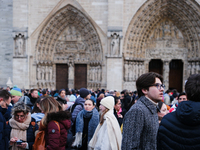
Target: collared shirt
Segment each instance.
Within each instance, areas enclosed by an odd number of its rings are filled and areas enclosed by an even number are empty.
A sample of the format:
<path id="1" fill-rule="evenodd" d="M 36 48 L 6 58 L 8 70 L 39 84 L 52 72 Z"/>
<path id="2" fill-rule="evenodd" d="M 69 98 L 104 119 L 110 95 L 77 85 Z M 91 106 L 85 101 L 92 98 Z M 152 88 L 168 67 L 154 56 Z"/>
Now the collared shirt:
<path id="1" fill-rule="evenodd" d="M 145 96 L 145 97 L 157 107 L 158 105 L 159 104 L 155 102 L 149 98 Z"/>

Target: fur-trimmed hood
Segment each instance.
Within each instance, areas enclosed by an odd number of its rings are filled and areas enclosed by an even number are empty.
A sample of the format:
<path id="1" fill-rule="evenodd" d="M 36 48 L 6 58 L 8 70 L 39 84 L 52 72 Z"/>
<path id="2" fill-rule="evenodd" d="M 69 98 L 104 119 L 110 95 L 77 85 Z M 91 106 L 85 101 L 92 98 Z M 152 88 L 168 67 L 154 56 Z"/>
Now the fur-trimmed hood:
<path id="1" fill-rule="evenodd" d="M 56 122 L 61 122 L 65 120 L 70 120 L 71 118 L 71 113 L 68 111 L 58 111 L 60 112 L 55 112 L 47 114 L 47 123 L 48 123 L 53 120 L 58 121 Z"/>

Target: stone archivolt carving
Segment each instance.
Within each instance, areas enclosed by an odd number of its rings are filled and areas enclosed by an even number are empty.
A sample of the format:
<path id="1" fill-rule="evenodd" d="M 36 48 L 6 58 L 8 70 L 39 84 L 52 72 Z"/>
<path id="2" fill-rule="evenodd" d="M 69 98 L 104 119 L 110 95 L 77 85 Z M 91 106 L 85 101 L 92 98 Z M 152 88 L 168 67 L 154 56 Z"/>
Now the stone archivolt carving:
<path id="1" fill-rule="evenodd" d="M 25 41 L 25 35 L 21 34 L 23 33 L 17 33 L 19 34 L 15 35 L 14 40 L 14 45 L 15 43 L 14 50 L 14 56 L 25 56 L 25 50 L 26 52 L 25 46 L 26 48 Z"/>
<path id="2" fill-rule="evenodd" d="M 132 20 L 128 28 L 124 44 L 124 57 L 143 58 L 147 57 L 145 54 L 146 50 L 150 48 L 160 46 L 164 47 L 173 48 L 174 44 L 181 48 L 185 47 L 188 51 L 187 57 L 190 58 L 198 57 L 199 51 L 199 42 L 198 37 L 200 25 L 199 22 L 199 14 L 195 13 L 195 9 L 197 4 L 192 1 L 186 0 L 179 1 L 175 0 L 171 0 L 170 2 L 161 0 L 148 0 L 140 9 L 136 14 Z M 160 40 L 164 42 L 158 42 L 152 43 L 151 40 L 158 41 Z"/>
<path id="3" fill-rule="evenodd" d="M 124 81 L 127 82 L 133 82 L 133 81 L 135 82 L 139 76 L 143 74 L 145 72 L 145 68 L 144 61 L 140 61 L 137 60 L 133 61 L 125 61 L 124 64 Z"/>
<path id="4" fill-rule="evenodd" d="M 56 63 L 69 63 L 68 57 L 73 56 L 73 63 L 98 64 L 102 64 L 103 60 L 103 54 L 100 39 L 95 28 L 94 27 L 87 17 L 78 10 L 70 5 L 68 5 L 60 10 L 49 19 L 39 35 L 38 40 L 36 47 L 36 54 L 35 58 L 37 63 L 49 62 Z"/>

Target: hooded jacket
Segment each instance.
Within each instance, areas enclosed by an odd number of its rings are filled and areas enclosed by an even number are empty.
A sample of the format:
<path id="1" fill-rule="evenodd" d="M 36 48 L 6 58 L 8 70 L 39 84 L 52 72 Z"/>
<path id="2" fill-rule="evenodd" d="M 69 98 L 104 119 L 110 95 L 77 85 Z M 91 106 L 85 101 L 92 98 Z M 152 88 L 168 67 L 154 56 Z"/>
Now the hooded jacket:
<path id="1" fill-rule="evenodd" d="M 162 120 L 158 131 L 158 149 L 160 150 L 165 149 L 169 150 L 174 149 L 188 150 L 190 149 L 195 150 L 199 150 L 200 148 L 200 142 L 199 144 L 200 138 L 200 102 L 188 101 L 182 101 L 178 106 L 175 112 L 170 113 L 165 116 Z"/>
<path id="2" fill-rule="evenodd" d="M 80 96 L 76 99 L 76 100 L 74 104 L 76 104 L 76 106 L 73 111 L 72 114 L 72 120 L 71 118 L 72 122 L 74 122 L 78 114 L 82 109 L 83 111 L 84 102 L 85 104 L 85 99 Z"/>
<path id="3" fill-rule="evenodd" d="M 70 118 L 70 113 L 66 111 L 59 111 L 61 112 L 50 113 L 48 114 L 47 119 L 47 127 L 45 131 L 46 146 L 46 150 L 65 150 L 65 147 L 67 139 L 67 131 L 70 127 L 71 123 Z M 58 127 L 54 121 L 57 121 L 59 123 L 60 131 L 60 133 Z"/>

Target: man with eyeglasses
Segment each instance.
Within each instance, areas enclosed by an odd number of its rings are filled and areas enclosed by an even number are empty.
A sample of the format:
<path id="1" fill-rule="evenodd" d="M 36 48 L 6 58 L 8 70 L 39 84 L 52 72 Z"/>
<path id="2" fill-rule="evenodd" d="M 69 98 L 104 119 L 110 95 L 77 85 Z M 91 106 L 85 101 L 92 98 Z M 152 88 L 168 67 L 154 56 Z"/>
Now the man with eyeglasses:
<path id="1" fill-rule="evenodd" d="M 6 128 L 6 120 L 4 116 L 6 113 L 8 108 L 11 101 L 11 94 L 6 90 L 0 90 L 0 147 L 1 145 L 0 149 L 3 150 L 8 150 L 8 141 L 9 141 L 7 132 L 5 131 L 7 131 Z"/>
<path id="2" fill-rule="evenodd" d="M 124 118 L 123 125 L 122 147 L 122 150 L 132 150 L 130 149 L 145 150 L 143 149 L 156 150 L 157 148 L 157 133 L 159 125 L 157 112 L 159 111 L 157 106 L 159 101 L 161 101 L 163 97 L 164 85 L 162 84 L 162 80 L 163 80 L 162 76 L 158 74 L 153 72 L 149 72 L 149 73 L 144 74 L 139 77 L 136 82 L 136 85 L 139 98 L 136 103 L 132 106 L 126 114 Z"/>
<path id="3" fill-rule="evenodd" d="M 179 94 L 177 100 L 179 101 L 175 103 L 169 110 L 170 113 L 176 111 L 177 108 L 179 104 L 183 101 L 187 101 L 187 97 L 185 92 L 183 92 Z"/>
<path id="4" fill-rule="evenodd" d="M 188 78 L 186 83 L 185 86 L 185 92 L 187 96 L 188 101 L 183 101 L 180 103 L 175 111 L 164 116 L 160 124 L 160 126 L 158 132 L 158 150 L 172 150 L 170 149 L 177 150 L 200 150 L 200 74 L 193 74 Z"/>

